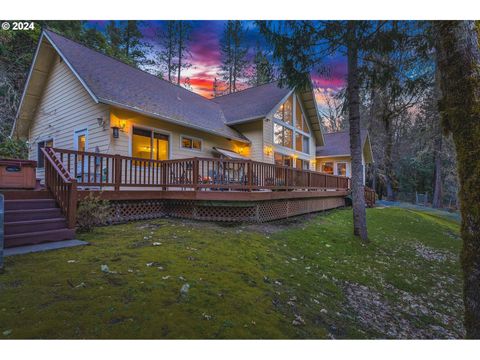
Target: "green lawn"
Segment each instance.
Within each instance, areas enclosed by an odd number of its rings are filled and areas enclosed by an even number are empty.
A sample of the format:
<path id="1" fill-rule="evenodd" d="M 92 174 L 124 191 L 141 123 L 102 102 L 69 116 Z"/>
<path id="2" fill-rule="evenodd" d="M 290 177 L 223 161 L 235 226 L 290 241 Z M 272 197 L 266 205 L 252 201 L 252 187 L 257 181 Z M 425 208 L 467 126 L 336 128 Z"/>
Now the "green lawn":
<path id="1" fill-rule="evenodd" d="M 424 212 L 395 208 L 368 209 L 368 221 L 371 243 L 364 247 L 351 234 L 351 209 L 341 210 L 262 225 L 225 225 L 165 219 L 98 228 L 91 234 L 80 234 L 79 238 L 91 242 L 89 246 L 6 258 L 6 271 L 0 278 L 0 339 L 5 338 L 442 338 L 463 336 L 462 317 L 461 277 L 458 255 L 461 244 L 457 222 Z M 101 271 L 102 265 L 107 265 L 109 272 Z"/>

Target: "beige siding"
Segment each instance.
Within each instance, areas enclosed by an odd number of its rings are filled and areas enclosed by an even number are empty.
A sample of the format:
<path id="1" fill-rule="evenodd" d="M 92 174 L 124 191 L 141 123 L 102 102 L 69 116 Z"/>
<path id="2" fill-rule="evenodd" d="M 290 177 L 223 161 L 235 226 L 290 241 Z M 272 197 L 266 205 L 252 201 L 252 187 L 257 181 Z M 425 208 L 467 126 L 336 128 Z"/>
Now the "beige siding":
<path id="1" fill-rule="evenodd" d="M 223 148 L 237 152 L 248 157 L 250 156 L 250 149 L 248 144 L 228 139 L 181 126 L 157 119 L 151 118 L 132 112 L 115 108 L 111 108 L 111 124 L 125 123 L 125 128 L 120 133 L 119 139 L 113 139 L 109 153 L 117 153 L 122 155 L 131 156 L 131 143 L 132 129 L 134 125 L 157 130 L 170 136 L 170 159 L 176 159 L 195 157 L 209 157 L 218 156 L 212 148 L 217 147 Z M 202 140 L 202 151 L 195 151 L 181 148 L 181 144 L 180 139 L 182 135 L 194 137 Z"/>
<path id="2" fill-rule="evenodd" d="M 256 120 L 248 123 L 235 126 L 236 129 L 251 141 L 250 150 L 250 155 L 252 160 L 256 161 L 265 162 L 270 162 L 265 159 L 264 148 L 264 139 L 263 135 L 264 133 L 263 128 L 264 124 L 264 120 Z"/>
<path id="3" fill-rule="evenodd" d="M 109 116 L 109 110 L 107 105 L 96 104 L 80 82 L 70 70 L 67 65 L 56 56 L 49 74 L 47 83 L 42 95 L 39 105 L 29 130 L 29 159 L 37 160 L 37 145 L 39 141 L 53 139 L 55 147 L 70 149 L 74 149 L 73 140 L 75 130 L 88 129 L 87 150 L 94 151 L 97 145 L 102 153 L 108 149 L 109 143 L 108 129 L 104 130 L 98 124 L 97 118 L 103 118 L 107 120 Z M 37 169 L 37 178 L 44 178 L 44 173 L 43 169 Z"/>

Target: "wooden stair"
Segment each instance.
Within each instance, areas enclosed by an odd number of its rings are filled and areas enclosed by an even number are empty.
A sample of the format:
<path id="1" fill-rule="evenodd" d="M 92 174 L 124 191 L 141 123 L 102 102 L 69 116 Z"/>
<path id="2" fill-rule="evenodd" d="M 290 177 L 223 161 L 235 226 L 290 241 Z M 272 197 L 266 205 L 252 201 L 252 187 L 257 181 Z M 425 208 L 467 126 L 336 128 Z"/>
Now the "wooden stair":
<path id="1" fill-rule="evenodd" d="M 49 242 L 74 239 L 75 234 L 74 230 L 68 228 L 66 220 L 53 198 L 48 192 L 44 191 L 41 196 L 37 196 L 39 192 L 32 192 L 32 198 L 24 197 L 20 199 L 9 199 L 5 200 L 4 228 L 5 234 L 5 248 Z"/>

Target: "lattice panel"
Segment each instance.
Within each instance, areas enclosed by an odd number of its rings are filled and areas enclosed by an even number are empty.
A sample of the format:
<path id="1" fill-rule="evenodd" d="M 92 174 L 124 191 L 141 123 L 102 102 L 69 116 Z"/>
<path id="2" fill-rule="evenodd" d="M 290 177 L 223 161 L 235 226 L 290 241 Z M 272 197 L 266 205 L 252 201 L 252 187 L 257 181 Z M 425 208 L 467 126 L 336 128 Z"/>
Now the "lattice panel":
<path id="1" fill-rule="evenodd" d="M 210 206 L 197 206 L 195 209 L 195 218 L 199 220 L 218 221 L 228 221 L 226 222 L 244 221 L 251 222 L 256 220 L 257 204 L 252 206 L 244 207 Z"/>
<path id="2" fill-rule="evenodd" d="M 207 205 L 194 201 L 166 200 L 141 200 L 119 201 L 111 201 L 111 212 L 110 223 L 114 223 L 157 218 L 167 216 L 200 220 L 234 222 L 238 221 L 245 222 L 265 222 L 288 217 L 340 207 L 345 205 L 343 197 L 333 197 L 331 198 L 297 199 L 264 201 L 253 202 L 247 206 L 239 206 L 217 205 L 213 203 L 212 205 Z"/>
<path id="3" fill-rule="evenodd" d="M 132 201 L 111 201 L 111 214 L 110 223 L 116 223 L 137 220 L 141 220 L 157 218 L 167 215 L 166 207 L 164 201 L 154 200 L 149 200 L 141 201 L 134 200 Z"/>

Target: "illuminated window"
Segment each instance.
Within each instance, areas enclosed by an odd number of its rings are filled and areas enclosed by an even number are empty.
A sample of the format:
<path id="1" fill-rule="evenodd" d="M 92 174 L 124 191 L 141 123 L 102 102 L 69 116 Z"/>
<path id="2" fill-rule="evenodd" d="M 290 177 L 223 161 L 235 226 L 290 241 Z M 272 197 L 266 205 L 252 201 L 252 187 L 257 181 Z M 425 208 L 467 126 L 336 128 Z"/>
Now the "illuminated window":
<path id="1" fill-rule="evenodd" d="M 188 149 L 197 151 L 201 151 L 202 147 L 202 143 L 201 140 L 189 137 L 183 136 L 181 138 L 181 147 L 185 149 Z"/>
<path id="2" fill-rule="evenodd" d="M 346 162 L 340 162 L 336 164 L 337 166 L 337 175 L 344 176 L 346 176 L 347 165 Z"/>
<path id="3" fill-rule="evenodd" d="M 291 96 L 287 99 L 285 103 L 280 106 L 274 116 L 274 144 L 290 148 L 302 153 L 309 154 L 310 152 L 310 133 L 306 119 L 301 106 L 299 98 Z M 293 105 L 295 101 L 295 111 L 293 111 Z"/>
<path id="4" fill-rule="evenodd" d="M 322 172 L 333 175 L 334 171 L 334 167 L 333 162 L 326 162 L 322 164 Z"/>
<path id="5" fill-rule="evenodd" d="M 274 123 L 274 142 L 275 144 L 290 148 L 293 148 L 293 130 L 280 124 L 276 123 Z"/>
<path id="6" fill-rule="evenodd" d="M 40 168 L 44 168 L 44 155 L 41 149 L 47 147 L 53 147 L 53 139 L 49 139 L 49 140 L 42 141 L 37 143 L 37 167 Z"/>
<path id="7" fill-rule="evenodd" d="M 278 120 L 282 121 L 290 125 L 293 125 L 293 102 L 292 97 L 289 97 L 285 102 L 285 103 L 281 105 L 274 115 L 274 118 Z"/>
<path id="8" fill-rule="evenodd" d="M 292 167 L 293 165 L 293 158 L 290 156 L 275 152 L 274 155 L 274 160 L 276 165 L 279 165 Z"/>
<path id="9" fill-rule="evenodd" d="M 158 160 L 167 160 L 169 156 L 168 157 L 169 147 L 169 136 L 149 130 L 133 127 L 132 144 L 132 156 L 138 158 Z"/>

